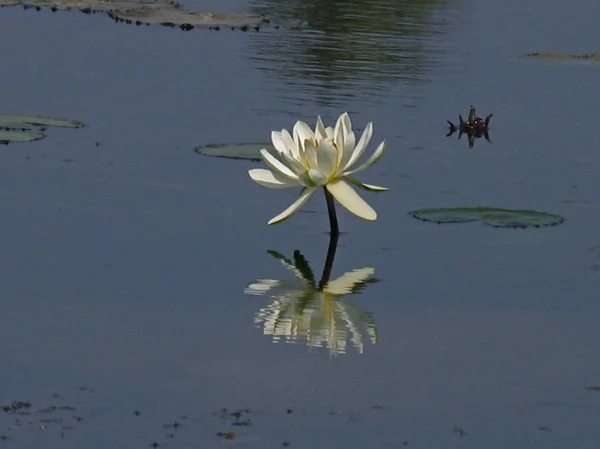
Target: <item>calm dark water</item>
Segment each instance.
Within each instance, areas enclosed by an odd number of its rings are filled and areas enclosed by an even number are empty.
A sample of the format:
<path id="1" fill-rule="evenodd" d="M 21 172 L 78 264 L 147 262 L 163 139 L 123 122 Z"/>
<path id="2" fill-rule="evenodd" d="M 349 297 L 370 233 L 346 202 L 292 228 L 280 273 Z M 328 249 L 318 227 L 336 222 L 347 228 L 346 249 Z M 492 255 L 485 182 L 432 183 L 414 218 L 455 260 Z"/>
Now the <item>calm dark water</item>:
<path id="1" fill-rule="evenodd" d="M 201 7 L 231 12 L 260 11 L 278 18 L 283 28 L 250 33 L 194 31 L 120 25 L 100 16 L 1 9 L 0 18 L 3 64 L 0 74 L 2 112 L 41 114 L 84 120 L 90 126 L 77 130 L 51 129 L 45 141 L 4 147 L 0 153 L 1 248 L 0 403 L 29 399 L 35 410 L 54 404 L 77 408 L 21 418 L 21 427 L 10 414 L 0 415 L 0 434 L 11 438 L 6 447 L 147 447 L 156 440 L 163 447 L 280 447 L 284 441 L 301 448 L 441 447 L 534 448 L 597 448 L 600 394 L 585 387 L 600 384 L 598 282 L 598 173 L 599 65 L 521 60 L 522 53 L 541 51 L 581 53 L 599 50 L 598 2 L 581 0 L 565 6 L 562 2 L 381 2 L 364 3 L 295 1 L 212 2 Z M 378 334 L 374 345 L 363 327 L 363 354 L 348 340 L 345 354 L 333 357 L 328 349 L 273 342 L 254 322 L 256 313 L 269 304 L 269 296 L 245 295 L 244 289 L 257 279 L 293 281 L 295 276 L 266 252 L 273 249 L 289 257 L 299 249 L 319 276 L 328 246 L 326 209 L 319 196 L 287 223 L 269 228 L 265 222 L 290 204 L 297 192 L 266 190 L 247 179 L 250 162 L 205 158 L 192 152 L 196 144 L 267 141 L 272 129 L 290 128 L 295 120 L 333 119 L 348 110 L 357 128 L 374 121 L 373 147 L 386 138 L 389 150 L 380 163 L 362 175 L 361 180 L 390 187 L 388 194 L 364 194 L 381 218 L 369 224 L 340 211 L 342 234 L 332 274 L 334 279 L 351 270 L 371 266 L 378 280 L 347 300 L 372 315 Z M 495 229 L 476 224 L 440 226 L 415 221 L 406 212 L 420 208 L 476 205 L 543 210 L 564 215 L 568 221 L 555 228 L 522 231 Z M 483 115 L 493 112 L 491 144 L 480 138 L 470 150 L 465 138 L 446 137 L 445 121 L 466 113 L 470 103 Z M 231 419 L 212 415 L 223 408 L 250 407 L 251 426 L 231 426 Z M 218 438 L 216 431 L 236 431 L 235 440 Z M 297 20 L 308 20 L 309 26 L 291 28 Z"/>

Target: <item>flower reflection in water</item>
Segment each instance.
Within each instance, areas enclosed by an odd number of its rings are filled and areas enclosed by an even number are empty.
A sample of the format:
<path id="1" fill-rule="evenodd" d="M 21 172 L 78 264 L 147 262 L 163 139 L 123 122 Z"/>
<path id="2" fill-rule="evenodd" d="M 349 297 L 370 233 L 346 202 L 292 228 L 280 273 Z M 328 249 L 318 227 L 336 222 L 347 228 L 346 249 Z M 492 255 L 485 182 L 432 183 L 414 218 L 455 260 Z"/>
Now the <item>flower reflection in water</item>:
<path id="1" fill-rule="evenodd" d="M 283 341 L 287 343 L 304 342 L 310 347 L 328 347 L 331 356 L 346 353 L 349 340 L 359 353 L 363 353 L 365 334 L 374 345 L 378 339 L 376 326 L 372 314 L 344 299 L 344 296 L 358 293 L 369 284 L 378 281 L 373 277 L 375 269 L 368 267 L 352 270 L 331 281 L 329 279 L 336 251 L 338 236 L 332 234 L 321 280 L 317 285 L 315 281 L 312 269 L 304 257 L 298 250 L 294 251 L 292 261 L 276 251 L 268 251 L 272 256 L 280 260 L 283 265 L 294 273 L 297 278 L 296 282 L 267 279 L 259 279 L 249 284 L 245 290 L 245 294 L 258 295 L 272 294 L 268 304 L 255 313 L 254 324 L 261 326 L 265 335 L 271 335 L 274 342 Z"/>

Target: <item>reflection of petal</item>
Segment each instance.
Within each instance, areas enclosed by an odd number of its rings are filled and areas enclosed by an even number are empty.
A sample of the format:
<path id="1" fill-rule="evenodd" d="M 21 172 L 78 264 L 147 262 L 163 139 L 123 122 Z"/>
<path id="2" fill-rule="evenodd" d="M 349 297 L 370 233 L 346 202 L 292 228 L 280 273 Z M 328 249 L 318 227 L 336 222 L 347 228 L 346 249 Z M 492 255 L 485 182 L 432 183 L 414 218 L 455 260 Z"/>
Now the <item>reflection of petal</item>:
<path id="1" fill-rule="evenodd" d="M 254 282 L 249 284 L 244 291 L 245 294 L 258 295 L 263 295 L 268 292 L 272 289 L 278 287 L 281 283 L 281 281 L 268 279 L 258 279 Z"/>
<path id="2" fill-rule="evenodd" d="M 353 291 L 354 287 L 365 282 L 374 274 L 375 270 L 371 267 L 365 267 L 353 270 L 345 273 L 336 279 L 330 282 L 325 286 L 324 291 L 334 295 L 345 295 L 350 293 Z"/>
<path id="3" fill-rule="evenodd" d="M 254 323 L 262 326 L 264 334 L 272 337 L 274 342 L 285 341 L 289 343 L 304 341 L 310 347 L 321 348 L 328 348 L 331 355 L 344 354 L 347 349 L 347 343 L 349 339 L 360 354 L 364 348 L 362 328 L 365 328 L 372 342 L 376 342 L 376 331 L 368 313 L 353 305 L 340 300 L 335 296 L 312 289 L 302 289 L 294 290 L 290 289 L 282 295 L 273 296 L 268 304 L 255 314 Z"/>
<path id="4" fill-rule="evenodd" d="M 269 279 L 259 279 L 248 285 L 245 293 L 263 295 L 276 289 L 277 293 L 271 296 L 269 302 L 254 315 L 254 323 L 261 326 L 265 335 L 271 336 L 273 342 L 284 341 L 288 343 L 303 342 L 309 347 L 328 348 L 331 356 L 347 352 L 348 341 L 361 353 L 363 352 L 365 332 L 371 342 L 377 343 L 377 331 L 372 314 L 352 304 L 342 300 L 343 296 L 357 293 L 367 285 L 377 281 L 373 276 L 375 271 L 372 267 L 365 267 L 346 272 L 333 281 L 327 283 L 323 289 L 318 288 L 329 275 L 328 274 L 316 285 L 310 265 L 299 251 L 294 251 L 293 261 L 278 252 L 269 250 L 269 254 L 276 258 L 302 281 L 293 283 Z M 328 261 L 334 260 L 328 255 Z"/>
<path id="5" fill-rule="evenodd" d="M 304 282 L 308 286 L 314 286 L 314 280 L 311 268 L 305 260 L 301 253 L 295 251 L 294 254 L 295 262 L 293 263 L 287 258 L 282 254 L 276 251 L 268 250 L 267 252 L 272 256 L 280 260 L 283 265 L 288 269 L 294 273 L 296 277 Z"/>

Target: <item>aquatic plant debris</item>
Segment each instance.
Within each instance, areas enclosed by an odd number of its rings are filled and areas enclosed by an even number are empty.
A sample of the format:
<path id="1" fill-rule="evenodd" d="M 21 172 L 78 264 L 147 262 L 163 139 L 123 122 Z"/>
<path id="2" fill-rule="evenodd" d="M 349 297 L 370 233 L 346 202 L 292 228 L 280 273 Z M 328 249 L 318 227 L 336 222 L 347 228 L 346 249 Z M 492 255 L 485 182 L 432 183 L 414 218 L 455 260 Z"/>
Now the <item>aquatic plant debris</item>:
<path id="1" fill-rule="evenodd" d="M 266 149 L 270 154 L 276 154 L 274 146 L 269 142 L 267 143 L 235 143 L 211 144 L 195 147 L 194 151 L 201 155 L 238 160 L 248 160 L 256 162 L 260 162 L 262 158 L 260 153 L 262 149 Z"/>
<path id="2" fill-rule="evenodd" d="M 463 134 L 467 134 L 468 138 L 469 148 L 473 148 L 476 139 L 484 136 L 486 140 L 491 143 L 489 132 L 489 123 L 494 114 L 486 115 L 485 119 L 478 117 L 474 106 L 470 105 L 469 113 L 466 120 L 459 114 L 459 121 L 457 126 L 452 121 L 446 120 L 449 125 L 449 131 L 447 137 L 458 131 L 458 139 L 460 140 Z"/>
<path id="3" fill-rule="evenodd" d="M 520 228 L 556 226 L 564 222 L 564 217 L 554 214 L 530 210 L 516 210 L 485 207 L 457 207 L 453 208 L 421 209 L 409 212 L 411 216 L 422 221 L 441 224 L 450 223 L 461 223 L 477 221 L 482 221 L 486 224 L 494 227 L 513 228 Z"/>
<path id="4" fill-rule="evenodd" d="M 565 60 L 580 61 L 587 61 L 600 62 L 600 53 L 591 53 L 579 54 L 553 53 L 549 52 L 545 53 L 535 52 L 525 54 L 524 57 L 535 59 Z"/>
<path id="5" fill-rule="evenodd" d="M 52 117 L 32 115 L 8 114 L 0 114 L 0 144 L 7 144 L 13 142 L 28 142 L 42 139 L 47 136 L 43 131 L 49 127 L 62 127 L 79 128 L 86 125 L 82 122 L 78 121 Z"/>
<path id="6" fill-rule="evenodd" d="M 190 30 L 194 28 L 205 28 L 209 29 L 232 28 L 244 30 L 253 29 L 257 30 L 270 23 L 265 17 L 255 14 L 223 14 L 185 10 L 180 3 L 172 0 L 117 0 L 113 1 L 101 0 L 0 0 L 0 7 L 21 6 L 38 10 L 43 8 L 55 11 L 61 10 L 65 11 L 78 10 L 86 14 L 95 13 L 104 13 L 116 21 L 139 25 L 161 25 L 171 27 L 178 27 L 184 30 Z"/>

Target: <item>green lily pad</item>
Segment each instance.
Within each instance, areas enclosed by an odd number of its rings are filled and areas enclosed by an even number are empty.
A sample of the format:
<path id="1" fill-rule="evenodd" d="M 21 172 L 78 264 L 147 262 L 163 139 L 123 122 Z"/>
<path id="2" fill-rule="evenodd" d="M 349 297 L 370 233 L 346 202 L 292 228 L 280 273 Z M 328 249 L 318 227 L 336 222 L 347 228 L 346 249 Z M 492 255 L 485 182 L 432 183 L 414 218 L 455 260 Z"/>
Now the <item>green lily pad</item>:
<path id="1" fill-rule="evenodd" d="M 0 130 L 0 144 L 7 144 L 13 142 L 26 142 L 43 139 L 46 135 L 40 131 L 35 132 L 35 131 L 8 130 L 7 130 Z"/>
<path id="2" fill-rule="evenodd" d="M 262 159 L 260 152 L 263 148 L 271 153 L 275 153 L 275 149 L 271 143 L 233 143 L 231 144 L 210 144 L 196 147 L 194 151 L 199 154 L 209 156 L 240 160 L 261 161 Z"/>
<path id="3" fill-rule="evenodd" d="M 560 224 L 564 221 L 564 217 L 554 214 L 529 210 L 515 210 L 483 207 L 463 208 L 452 208 L 423 209 L 410 212 L 409 214 L 422 221 L 433 222 L 440 224 L 447 223 L 456 223 L 478 221 L 480 220 L 489 225 L 495 227 L 520 228 L 554 226 Z"/>
<path id="4" fill-rule="evenodd" d="M 29 130 L 38 128 L 53 127 L 66 127 L 77 128 L 85 126 L 85 124 L 79 121 L 50 117 L 30 115 L 6 114 L 0 114 L 0 128 L 7 129 L 14 129 Z"/>
<path id="5" fill-rule="evenodd" d="M 250 28 L 257 29 L 269 24 L 269 21 L 259 14 L 218 14 L 205 12 L 187 11 L 176 0 L 0 0 L 0 7 L 19 6 L 38 10 L 42 8 L 47 8 L 54 11 L 61 10 L 78 10 L 87 14 L 92 13 L 104 13 L 116 21 L 140 25 L 161 25 L 171 27 L 178 27 L 184 30 L 189 30 L 197 27 L 218 29 L 222 27 L 240 28 L 245 31 Z"/>
<path id="6" fill-rule="evenodd" d="M 525 55 L 525 57 L 535 59 L 565 60 L 580 61 L 589 61 L 600 62 L 600 53 L 590 53 L 577 55 L 575 54 L 553 53 L 539 53 L 529 53 Z"/>

